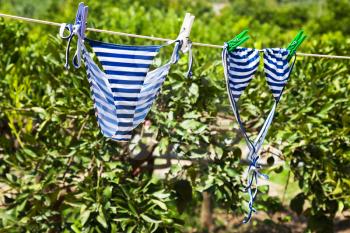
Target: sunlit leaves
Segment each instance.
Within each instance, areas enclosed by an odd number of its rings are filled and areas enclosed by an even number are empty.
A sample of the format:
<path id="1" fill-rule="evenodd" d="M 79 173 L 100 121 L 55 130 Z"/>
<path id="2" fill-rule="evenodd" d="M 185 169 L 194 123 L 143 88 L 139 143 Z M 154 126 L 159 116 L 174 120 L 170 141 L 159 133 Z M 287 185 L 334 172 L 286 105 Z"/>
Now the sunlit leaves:
<path id="1" fill-rule="evenodd" d="M 194 221 L 203 191 L 211 193 L 216 206 L 239 214 L 243 209 L 242 174 L 245 167 L 241 160 L 245 158 L 239 143 L 242 139 L 233 118 L 225 87 L 220 49 L 193 46 L 194 62 L 193 78 L 185 78 L 188 59 L 186 53 L 172 68 L 148 118 L 154 138 L 154 155 L 174 156 L 195 161 L 187 165 L 173 164 L 170 171 L 171 175 L 160 181 L 143 172 L 135 176 L 130 161 L 130 146 L 103 138 L 97 125 L 84 68 L 64 70 L 64 53 L 66 42 L 57 37 L 57 28 L 41 25 L 32 26 L 0 20 L 0 120 L 0 226 L 8 233 L 12 229 L 25 232 L 166 232 L 183 231 L 181 219 Z M 311 229 L 328 228 L 336 211 L 349 210 L 350 166 L 349 61 L 298 57 L 295 68 L 279 106 L 267 140 L 283 152 L 283 158 L 289 163 L 301 190 L 291 201 L 290 206 L 295 212 L 306 215 Z M 348 5 L 346 1 L 328 1 L 322 17 L 315 16 L 317 4 L 284 4 L 285 1 L 235 1 L 214 12 L 212 2 L 196 1 L 139 0 L 133 1 L 121 0 L 117 5 L 112 1 L 89 1 L 89 15 L 88 26 L 169 38 L 176 38 L 184 13 L 189 11 L 197 16 L 191 35 L 192 40 L 221 45 L 242 29 L 250 27 L 252 38 L 244 46 L 257 47 L 282 47 L 288 43 L 299 27 L 304 27 L 310 37 L 302 44 L 301 51 L 330 54 L 347 54 L 350 48 L 348 30 Z M 272 96 L 267 86 L 260 67 L 258 73 L 242 96 L 239 103 L 244 121 L 250 135 L 256 135 L 272 103 Z M 15 4 L 20 1 L 1 2 L 1 7 L 26 15 L 36 15 L 45 11 L 41 18 L 68 23 L 75 17 L 77 1 L 49 1 L 39 5 L 36 0 L 32 3 Z M 157 44 L 152 41 L 89 32 L 88 37 L 116 43 L 133 44 Z M 279 200 L 267 197 L 268 187 L 262 187 L 257 203 L 258 210 L 271 211 L 280 210 Z M 161 49 L 154 66 L 166 63 L 171 53 L 172 46 L 166 46 Z M 141 125 L 134 131 L 138 134 L 144 133 Z M 140 152 L 144 145 L 142 139 L 137 146 Z M 282 172 L 281 166 L 273 172 Z M 72 48 L 76 47 L 74 38 Z"/>

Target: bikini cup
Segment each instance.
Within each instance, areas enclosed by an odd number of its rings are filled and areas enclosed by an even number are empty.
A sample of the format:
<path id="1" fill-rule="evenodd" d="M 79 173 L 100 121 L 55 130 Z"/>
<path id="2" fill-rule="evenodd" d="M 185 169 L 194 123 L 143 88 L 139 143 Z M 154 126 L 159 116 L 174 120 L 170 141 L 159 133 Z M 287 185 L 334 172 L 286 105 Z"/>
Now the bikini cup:
<path id="1" fill-rule="evenodd" d="M 232 52 L 228 52 L 225 45 L 222 55 L 228 94 L 234 114 L 238 122 L 247 144 L 251 152 L 250 155 L 257 154 L 265 137 L 270 124 L 271 124 L 275 109 L 282 95 L 284 87 L 287 83 L 289 76 L 294 65 L 295 59 L 290 68 L 287 57 L 289 52 L 285 49 L 276 48 L 272 49 L 264 49 L 264 68 L 266 81 L 274 97 L 275 101 L 274 105 L 265 121 L 265 122 L 257 139 L 259 143 L 259 148 L 256 147 L 246 134 L 246 130 L 241 120 L 239 109 L 237 102 L 243 92 L 248 86 L 258 69 L 260 60 L 259 51 L 255 49 L 247 48 L 237 48 Z M 262 139 L 258 137 L 263 136 Z"/>
<path id="2" fill-rule="evenodd" d="M 226 63 L 228 70 L 229 85 L 233 96 L 236 102 L 237 101 L 254 76 L 259 66 L 260 58 L 258 50 L 249 48 L 237 48 L 236 50 L 226 55 L 227 59 Z M 277 48 L 272 49 L 264 49 L 264 68 L 266 81 L 275 99 L 279 98 L 282 93 L 282 91 L 288 80 L 290 71 L 289 63 L 287 59 L 289 50 Z"/>

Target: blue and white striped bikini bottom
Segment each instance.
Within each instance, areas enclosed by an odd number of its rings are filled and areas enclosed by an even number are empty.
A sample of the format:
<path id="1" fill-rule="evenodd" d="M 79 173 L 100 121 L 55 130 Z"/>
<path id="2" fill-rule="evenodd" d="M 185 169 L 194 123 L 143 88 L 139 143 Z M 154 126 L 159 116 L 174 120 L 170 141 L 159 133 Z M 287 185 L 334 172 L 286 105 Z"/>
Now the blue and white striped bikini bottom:
<path id="1" fill-rule="evenodd" d="M 93 102 L 98 124 L 103 135 L 114 140 L 121 141 L 129 140 L 132 136 L 132 130 L 142 123 L 150 110 L 153 103 L 156 98 L 172 64 L 177 62 L 181 45 L 179 42 L 175 42 L 175 47 L 173 53 L 169 62 L 162 66 L 151 71 L 149 70 L 154 58 L 158 53 L 161 46 L 130 46 L 105 43 L 84 38 L 92 48 L 104 71 L 101 70 L 91 57 L 84 44 L 80 43 L 82 56 L 85 64 L 88 78 L 90 84 Z"/>

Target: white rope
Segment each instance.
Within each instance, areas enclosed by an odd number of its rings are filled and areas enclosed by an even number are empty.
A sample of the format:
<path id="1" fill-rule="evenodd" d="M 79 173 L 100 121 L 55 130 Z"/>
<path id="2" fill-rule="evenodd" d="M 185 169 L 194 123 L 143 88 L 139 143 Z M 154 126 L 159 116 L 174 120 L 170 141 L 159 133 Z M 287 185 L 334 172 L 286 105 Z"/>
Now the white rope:
<path id="1" fill-rule="evenodd" d="M 122 32 L 113 31 L 101 29 L 91 28 L 86 28 L 87 31 L 117 35 L 130 37 L 146 39 L 157 41 L 161 41 L 166 42 L 173 41 L 172 39 L 164 38 L 149 36 L 134 34 Z M 18 16 L 0 13 L 0 17 L 9 18 L 25 21 L 29 22 L 49 25 L 61 27 L 61 23 L 54 22 L 36 19 Z M 322 58 L 337 59 L 349 59 L 350 61 L 350 56 L 327 55 L 323 54 L 318 54 L 300 53 L 296 53 L 297 56 L 310 57 Z M 218 45 L 196 42 L 192 42 L 192 45 L 197 46 L 203 47 L 218 48 L 222 49 L 223 47 L 222 45 Z M 264 50 L 258 50 L 261 52 Z"/>

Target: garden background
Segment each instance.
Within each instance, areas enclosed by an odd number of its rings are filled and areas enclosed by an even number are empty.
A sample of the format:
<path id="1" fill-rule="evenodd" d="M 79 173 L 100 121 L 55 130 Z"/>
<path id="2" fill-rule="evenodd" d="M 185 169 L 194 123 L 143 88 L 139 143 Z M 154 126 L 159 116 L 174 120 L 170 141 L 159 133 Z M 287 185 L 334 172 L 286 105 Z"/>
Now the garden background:
<path id="1" fill-rule="evenodd" d="M 118 143 L 104 138 L 98 129 L 85 70 L 64 69 L 66 41 L 59 39 L 57 27 L 29 23 L 0 18 L 0 232 L 304 232 L 345 232 L 350 230 L 350 108 L 349 100 L 350 80 L 350 60 L 344 60 L 298 57 L 293 73 L 285 91 L 262 152 L 264 170 L 272 179 L 260 187 L 256 203 L 257 213 L 249 224 L 243 225 L 242 221 L 247 209 L 247 194 L 243 192 L 243 174 L 247 164 L 245 156 L 246 150 L 228 101 L 221 62 L 221 49 L 194 47 L 194 76 L 190 79 L 184 77 L 187 66 L 187 55 L 174 65 L 146 122 L 138 127 L 131 143 Z M 191 34 L 192 41 L 222 45 L 244 29 L 249 28 L 251 37 L 243 46 L 256 48 L 286 47 L 301 28 L 309 36 L 298 51 L 302 52 L 341 55 L 350 55 L 350 4 L 348 0 L 312 1 L 263 0 L 199 1 L 174 0 L 96 1 L 84 1 L 89 7 L 88 26 L 118 31 L 176 39 L 186 11 L 196 15 Z M 73 0 L 0 0 L 0 12 L 60 22 L 73 22 L 79 1 Z M 251 136 L 256 135 L 272 104 L 272 95 L 267 88 L 261 67 L 240 101 L 242 116 Z M 87 37 L 108 42 L 128 44 L 160 44 L 147 40 L 89 32 Z M 164 63 L 171 53 L 171 47 L 163 48 L 154 66 Z"/>

